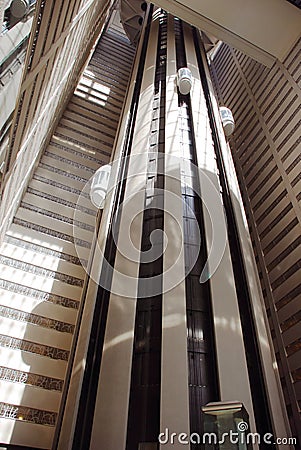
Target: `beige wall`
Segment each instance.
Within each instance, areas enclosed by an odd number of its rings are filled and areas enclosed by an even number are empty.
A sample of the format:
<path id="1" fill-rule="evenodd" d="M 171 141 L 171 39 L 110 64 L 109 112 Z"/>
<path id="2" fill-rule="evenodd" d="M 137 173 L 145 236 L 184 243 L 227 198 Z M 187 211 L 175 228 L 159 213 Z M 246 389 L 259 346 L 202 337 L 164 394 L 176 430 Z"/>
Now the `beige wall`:
<path id="1" fill-rule="evenodd" d="M 297 434 L 301 428 L 300 416 L 298 410 L 301 400 L 301 377 L 300 372 L 301 350 L 300 344 L 301 324 L 299 311 L 301 290 L 300 283 L 300 232 L 301 218 L 300 199 L 301 171 L 300 149 L 301 113 L 300 104 L 301 96 L 300 81 L 301 77 L 300 58 L 301 40 L 282 63 L 276 62 L 270 70 L 238 51 L 223 44 L 214 57 L 211 67 L 216 90 L 220 103 L 231 108 L 236 122 L 236 130 L 230 140 L 230 144 L 244 200 L 268 316 L 293 435 Z"/>

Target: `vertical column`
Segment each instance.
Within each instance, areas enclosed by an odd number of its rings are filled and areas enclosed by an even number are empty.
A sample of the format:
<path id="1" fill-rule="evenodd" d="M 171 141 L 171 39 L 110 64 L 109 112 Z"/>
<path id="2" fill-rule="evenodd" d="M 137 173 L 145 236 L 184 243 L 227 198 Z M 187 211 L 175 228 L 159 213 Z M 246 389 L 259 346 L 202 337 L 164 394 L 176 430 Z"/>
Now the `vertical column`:
<path id="1" fill-rule="evenodd" d="M 98 281 L 101 275 L 102 261 L 105 250 L 106 242 L 110 225 L 111 213 L 114 206 L 114 195 L 117 182 L 119 164 L 122 157 L 122 151 L 124 147 L 131 108 L 131 102 L 135 86 L 135 77 L 137 76 L 138 62 L 136 57 L 136 61 L 132 70 L 132 80 L 129 86 L 125 103 L 122 111 L 123 117 L 116 134 L 116 141 L 114 157 L 114 162 L 111 173 L 112 186 L 109 187 L 106 199 L 106 206 L 101 215 L 101 225 L 88 268 L 89 275 L 84 296 L 84 307 L 82 313 L 80 329 L 76 345 L 76 349 L 71 377 L 62 425 L 62 429 L 59 438 L 58 449 L 63 450 L 70 450 L 74 444 L 74 440 L 77 430 L 77 424 L 76 424 L 78 412 L 81 406 L 81 397 L 89 348 L 93 317 L 94 310 L 98 300 L 97 295 L 99 287 Z M 79 434 L 84 430 L 82 422 Z M 80 448 L 76 442 L 76 449 Z"/>
<path id="2" fill-rule="evenodd" d="M 167 61 L 166 92 L 165 161 L 165 199 L 164 230 L 168 243 L 164 254 L 163 265 L 162 333 L 162 364 L 161 387 L 161 429 L 163 433 L 167 428 L 170 433 L 174 432 L 178 434 L 183 433 L 189 434 L 189 406 L 188 383 L 186 307 L 185 276 L 184 244 L 183 239 L 183 212 L 181 186 L 181 170 L 179 154 L 178 117 L 178 98 L 176 84 L 176 59 L 173 20 L 173 16 L 168 16 Z M 175 440 L 173 449 L 182 448 L 182 444 Z"/>
<path id="3" fill-rule="evenodd" d="M 91 441 L 91 450 L 97 450 L 101 447 L 107 450 L 125 449 L 126 441 L 132 362 L 132 358 L 138 285 L 139 279 L 140 247 L 142 231 L 142 224 L 145 194 L 146 174 L 148 157 L 147 152 L 152 111 L 153 91 L 157 41 L 154 37 L 158 35 L 158 21 L 152 21 L 148 45 L 133 139 L 126 184 L 118 235 L 117 248 L 106 327 L 103 353 L 96 402 Z M 136 249 L 138 253 L 126 254 L 130 247 Z M 135 218 L 135 211 L 140 212 Z M 130 226 L 129 219 L 134 221 Z"/>
<path id="4" fill-rule="evenodd" d="M 157 41 L 156 63 L 152 105 L 151 106 L 152 114 L 148 146 L 145 150 L 148 156 L 147 179 L 145 193 L 141 247 L 141 252 L 135 324 L 131 382 L 126 449 L 130 450 L 150 445 L 155 447 L 160 430 L 160 396 L 161 374 L 161 346 L 162 286 L 164 205 L 164 164 L 165 91 L 167 15 L 159 10 L 157 11 L 159 24 L 158 36 L 153 36 Z"/>
<path id="5" fill-rule="evenodd" d="M 209 257 L 208 263 L 209 267 L 214 322 L 221 401 L 227 401 L 240 400 L 245 405 L 250 417 L 251 428 L 255 431 L 255 422 L 242 332 L 230 252 L 227 235 L 225 217 L 220 192 L 220 188 L 213 143 L 206 104 L 200 79 L 192 35 L 191 27 L 185 26 L 185 42 L 188 66 L 193 76 L 193 84 L 191 92 L 192 110 L 198 165 L 201 171 L 200 179 L 201 191 L 204 208 L 204 220 L 206 235 L 206 240 Z M 217 226 L 225 240 L 225 243 L 214 232 L 214 226 Z M 214 202 L 214 219 L 220 223 L 212 223 L 213 217 L 210 217 L 210 211 Z M 220 256 L 220 261 L 213 256 Z"/>

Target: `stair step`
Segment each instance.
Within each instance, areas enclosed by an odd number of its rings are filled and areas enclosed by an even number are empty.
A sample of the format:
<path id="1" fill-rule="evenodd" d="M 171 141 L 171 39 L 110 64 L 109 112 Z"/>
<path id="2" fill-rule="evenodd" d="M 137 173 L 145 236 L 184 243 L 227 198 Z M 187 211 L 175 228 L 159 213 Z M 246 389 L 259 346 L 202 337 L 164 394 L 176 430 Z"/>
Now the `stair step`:
<path id="1" fill-rule="evenodd" d="M 49 233 L 47 234 L 43 230 L 39 232 L 38 225 L 37 227 L 24 226 L 20 224 L 12 223 L 8 232 L 7 231 L 7 236 L 36 245 L 43 248 L 48 248 L 54 252 L 58 252 L 64 255 L 64 259 L 74 262 L 77 264 L 79 264 L 78 254 L 74 245 L 72 242 L 64 240 Z M 82 250 L 86 252 L 88 257 L 89 251 L 83 248 Z"/>
<path id="2" fill-rule="evenodd" d="M 0 381 L 0 389 L 2 393 L 1 400 L 2 402 L 17 405 L 23 405 L 29 408 L 35 408 L 43 410 L 47 403 L 47 410 L 54 411 L 58 411 L 61 398 L 61 393 L 57 391 L 43 390 L 43 393 L 41 395 L 40 388 L 28 385 L 24 390 L 24 386 L 21 384 L 14 385 L 13 396 L 11 392 L 12 383 L 8 381 Z"/>
<path id="3" fill-rule="evenodd" d="M 15 309 L 25 313 L 33 313 L 43 317 L 63 322 L 67 322 L 75 326 L 77 315 L 77 310 L 73 308 L 69 308 L 62 306 L 58 304 L 53 304 L 42 299 L 34 298 L 23 294 L 0 288 L 0 301 L 1 305 L 6 307 Z"/>
<path id="4" fill-rule="evenodd" d="M 39 342 L 34 342 L 27 339 L 17 337 L 9 335 L 0 334 L 0 347 L 10 348 L 13 350 L 17 349 L 26 352 L 36 354 L 34 355 L 44 356 L 55 360 L 68 361 L 69 355 L 69 351 L 61 348 L 50 345 L 46 345 Z"/>
<path id="5" fill-rule="evenodd" d="M 96 208 L 93 207 L 92 203 L 88 204 L 91 208 L 81 206 L 74 203 L 63 202 L 59 197 L 54 197 L 47 193 L 43 193 L 33 189 L 29 188 L 27 192 L 24 196 L 21 205 L 28 204 L 28 208 L 24 208 L 33 210 L 37 209 L 38 214 L 44 213 L 43 214 L 63 221 L 72 224 L 75 210 L 77 211 L 76 214 L 77 226 L 84 229 L 94 232 L 96 211 Z"/>
<path id="6" fill-rule="evenodd" d="M 29 184 L 29 188 L 42 194 L 47 194 L 48 196 L 52 196 L 58 198 L 67 205 L 70 204 L 77 205 L 81 207 L 89 209 L 89 199 L 87 196 L 81 195 L 77 193 L 72 192 L 58 185 L 50 184 L 46 182 L 42 181 L 42 178 L 38 178 L 36 174 Z M 96 210 L 93 206 L 95 216 L 96 214 Z"/>
<path id="7" fill-rule="evenodd" d="M 94 122 L 95 126 L 102 125 L 109 127 L 116 131 L 116 129 L 118 122 L 118 115 L 114 114 L 107 110 L 103 110 L 100 112 L 95 108 L 91 106 L 86 102 L 79 97 L 73 96 L 69 103 L 67 108 L 64 113 L 68 116 L 70 111 L 78 116 L 86 117 Z"/>
<path id="8" fill-rule="evenodd" d="M 24 227 L 26 222 L 29 227 L 37 230 L 41 229 L 45 233 L 59 237 L 63 240 L 71 242 L 75 241 L 73 234 L 73 227 L 72 223 L 64 222 L 62 220 L 48 216 L 20 207 L 15 217 L 15 223 L 17 223 L 17 219 L 24 222 Z M 80 240 L 77 240 L 77 244 L 88 249 L 90 248 L 93 235 L 92 231 L 84 230 L 80 230 Z"/>
<path id="9" fill-rule="evenodd" d="M 52 329 L 43 328 L 42 333 L 40 327 L 36 325 L 30 323 L 22 322 L 8 318 L 0 317 L 1 334 L 12 337 L 18 339 L 27 341 L 39 344 L 45 346 L 49 346 L 60 349 L 64 351 L 69 351 L 71 344 L 72 334 L 64 332 L 60 332 Z"/>
<path id="10" fill-rule="evenodd" d="M 66 373 L 67 365 L 66 361 L 60 360 L 56 360 L 42 355 L 38 355 L 34 353 L 30 352 L 25 353 L 19 349 L 12 349 L 8 347 L 0 347 L 1 351 L 1 365 L 5 367 L 9 367 L 15 369 L 26 372 L 30 370 L 33 373 L 48 377 L 60 379 L 64 379 Z"/>
<path id="11" fill-rule="evenodd" d="M 56 143 L 56 137 L 54 134 L 53 138 L 48 147 L 48 152 L 52 155 L 56 155 L 67 160 L 73 161 L 76 164 L 82 165 L 86 167 L 92 174 L 102 165 L 107 164 L 108 160 L 108 157 L 103 157 L 99 156 L 96 152 L 92 152 L 88 155 L 83 153 L 84 149 L 82 151 L 78 147 L 76 151 L 71 147 L 66 146 L 68 145 L 62 146 Z M 93 155 L 97 155 L 97 159 L 95 156 Z"/>
<path id="12" fill-rule="evenodd" d="M 72 271 L 72 267 L 68 266 L 67 263 L 62 262 L 60 265 L 60 260 L 54 259 L 52 266 L 50 261 L 54 258 L 48 259 L 47 263 L 43 264 L 37 264 L 38 261 L 30 258 L 33 255 L 27 254 L 27 257 L 19 254 L 19 259 L 16 258 L 16 254 L 12 259 L 11 255 L 14 253 L 9 253 L 12 247 L 7 245 L 6 252 L 8 254 L 5 254 L 4 250 L 0 256 L 0 263 L 4 266 L 16 268 L 33 274 L 43 276 L 49 278 L 55 279 L 72 285 L 79 286 L 83 287 L 84 277 L 84 269 L 79 272 L 80 277 L 75 276 L 76 272 Z M 65 264 L 65 272 L 63 270 Z"/>
<path id="13" fill-rule="evenodd" d="M 45 183 L 50 186 L 58 186 L 62 189 L 68 192 L 72 192 L 79 195 L 84 187 L 87 181 L 86 179 L 82 179 L 76 175 L 71 173 L 70 171 L 68 172 L 60 170 L 56 170 L 51 166 L 46 165 L 40 163 L 32 178 L 41 180 Z"/>
<path id="14" fill-rule="evenodd" d="M 110 145 L 107 144 L 105 140 L 98 140 L 94 138 L 87 134 L 83 134 L 77 131 L 65 126 L 59 125 L 56 130 L 55 135 L 63 137 L 65 139 L 69 139 L 73 142 L 92 151 L 97 151 L 99 148 L 106 152 L 108 158 L 110 157 L 111 149 Z"/>
<path id="15" fill-rule="evenodd" d="M 79 264 L 75 264 L 71 262 L 64 260 L 59 252 L 49 253 L 41 251 L 44 250 L 48 250 L 44 247 L 36 247 L 32 248 L 30 242 L 28 244 L 24 241 L 13 239 L 12 240 L 8 235 L 5 241 L 2 245 L 0 257 L 10 257 L 28 264 L 32 264 L 38 267 L 50 270 L 54 270 L 56 269 L 61 273 L 83 279 L 85 276 L 84 268 Z"/>
<path id="16" fill-rule="evenodd" d="M 73 122 L 75 124 L 80 124 L 88 129 L 93 129 L 91 130 L 97 129 L 99 133 L 105 133 L 110 136 L 114 140 L 115 136 L 116 126 L 114 122 L 112 125 L 112 121 L 108 121 L 104 122 L 102 118 L 98 118 L 98 121 L 95 120 L 95 115 L 89 114 L 83 114 L 83 110 L 78 109 L 78 111 L 74 108 L 67 109 L 64 111 L 63 118 Z"/>
<path id="17" fill-rule="evenodd" d="M 9 282 L 12 280 L 23 286 L 30 288 L 34 286 L 34 288 L 45 293 L 50 293 L 69 298 L 79 301 L 81 297 L 82 288 L 79 286 L 73 286 L 64 282 L 50 278 L 25 271 L 21 269 L 0 264 L 0 269 L 1 279 Z"/>
<path id="18" fill-rule="evenodd" d="M 56 169 L 61 172 L 63 171 L 81 178 L 85 184 L 91 177 L 95 171 L 80 164 L 74 162 L 70 159 L 65 158 L 61 158 L 50 151 L 46 150 L 41 160 L 41 163 L 47 166 L 52 168 L 52 170 Z"/>
<path id="19" fill-rule="evenodd" d="M 79 299 L 73 299 L 69 297 L 58 294 L 52 293 L 54 292 L 49 293 L 43 290 L 23 285 L 17 282 L 14 282 L 10 280 L 5 280 L 4 278 L 0 278 L 0 289 L 4 291 L 12 293 L 13 295 L 18 294 L 23 295 L 32 299 L 40 302 L 44 301 L 52 304 L 57 305 L 68 308 L 77 310 L 79 306 Z"/>

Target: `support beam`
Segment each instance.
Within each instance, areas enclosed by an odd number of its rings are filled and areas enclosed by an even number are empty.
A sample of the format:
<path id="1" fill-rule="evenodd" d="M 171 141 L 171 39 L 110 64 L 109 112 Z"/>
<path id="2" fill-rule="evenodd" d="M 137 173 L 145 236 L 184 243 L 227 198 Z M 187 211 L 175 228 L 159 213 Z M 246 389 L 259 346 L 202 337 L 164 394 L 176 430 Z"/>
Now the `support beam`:
<path id="1" fill-rule="evenodd" d="M 176 0 L 155 0 L 155 4 L 176 16 L 200 29 L 213 35 L 217 38 L 240 50 L 266 66 L 271 67 L 276 59 L 283 61 L 288 53 L 300 36 L 301 22 L 301 11 L 289 3 L 283 0 L 255 0 L 248 2 L 241 0 L 230 0 L 223 2 L 216 0 Z"/>

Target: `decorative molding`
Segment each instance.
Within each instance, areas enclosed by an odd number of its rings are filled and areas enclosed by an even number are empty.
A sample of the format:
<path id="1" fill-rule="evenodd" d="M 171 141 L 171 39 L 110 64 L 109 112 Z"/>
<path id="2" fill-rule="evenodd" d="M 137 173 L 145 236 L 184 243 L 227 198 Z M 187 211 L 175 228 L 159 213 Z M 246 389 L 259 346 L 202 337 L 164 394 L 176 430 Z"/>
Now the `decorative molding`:
<path id="1" fill-rule="evenodd" d="M 74 309 L 78 309 L 79 305 L 79 301 L 51 293 L 46 292 L 36 289 L 24 286 L 20 284 L 0 279 L 0 288 L 1 288 L 14 293 L 27 296 L 35 299 L 40 301 L 44 301 L 70 308 Z"/>
<path id="2" fill-rule="evenodd" d="M 15 383 L 19 383 L 34 386 L 48 390 L 62 391 L 64 382 L 64 380 L 59 379 L 33 373 L 27 372 L 6 367 L 0 365 L 0 379 L 4 381 Z"/>
<path id="3" fill-rule="evenodd" d="M 11 308 L 4 306 L 0 306 L 0 316 L 6 318 L 14 320 L 28 323 L 46 328 L 53 329 L 57 331 L 66 333 L 73 334 L 74 330 L 74 325 L 72 324 L 56 320 L 35 314 L 22 311 L 17 309 Z"/>
<path id="4" fill-rule="evenodd" d="M 35 423 L 35 424 L 46 425 L 54 427 L 56 422 L 57 414 L 56 412 L 49 411 L 31 408 L 24 406 L 19 406 L 2 402 L 0 402 L 0 417 L 8 419 L 24 421 Z"/>
<path id="5" fill-rule="evenodd" d="M 20 350 L 48 357 L 48 358 L 65 361 L 68 361 L 69 355 L 69 351 L 62 349 L 28 341 L 24 339 L 15 338 L 8 336 L 0 334 L 0 346 L 13 349 Z"/>

